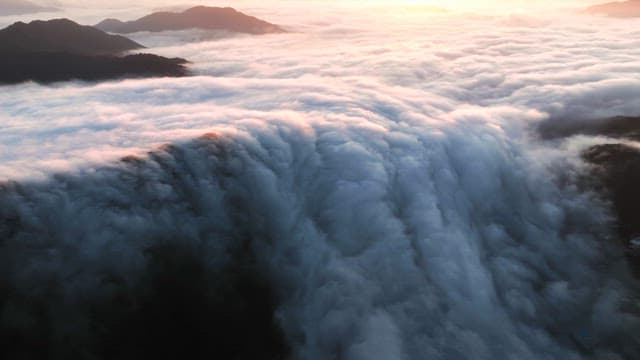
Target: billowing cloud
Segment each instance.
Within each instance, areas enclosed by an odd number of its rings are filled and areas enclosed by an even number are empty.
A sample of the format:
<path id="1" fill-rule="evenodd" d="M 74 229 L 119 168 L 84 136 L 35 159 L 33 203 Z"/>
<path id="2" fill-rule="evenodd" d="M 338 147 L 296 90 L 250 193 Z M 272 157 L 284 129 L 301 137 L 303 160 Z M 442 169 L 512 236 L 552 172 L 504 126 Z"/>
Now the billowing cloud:
<path id="1" fill-rule="evenodd" d="M 122 289 L 153 287 L 154 252 L 159 245 L 182 249 L 209 274 L 224 273 L 238 251 L 251 259 L 251 268 L 273 289 L 274 317 L 295 359 L 521 358 L 530 359 L 632 358 L 639 350 L 640 320 L 634 311 L 638 285 L 624 265 L 624 253 L 607 240 L 612 222 L 606 206 L 590 193 L 581 193 L 572 180 L 581 167 L 579 150 L 602 139 L 574 138 L 553 144 L 538 141 L 529 129 L 544 119 L 639 114 L 640 62 L 637 29 L 613 20 L 578 16 L 474 17 L 342 13 L 334 11 L 319 16 L 317 12 L 289 22 L 299 32 L 255 37 L 243 36 L 182 44 L 179 40 L 200 33 L 136 34 L 134 40 L 152 43 L 154 53 L 191 59 L 196 77 L 177 79 L 126 80 L 99 84 L 72 83 L 46 87 L 26 83 L 0 92 L 0 174 L 9 181 L 0 191 L 3 268 L 14 305 L 47 298 L 37 290 L 47 283 L 61 302 L 50 301 L 46 311 L 86 319 L 89 307 L 75 304 L 111 304 L 115 294 L 95 285 L 109 277 Z M 64 334 L 93 336 L 92 327 L 78 320 L 71 329 L 52 316 L 53 328 Z M 35 311 L 21 308 L 24 316 L 10 324 L 28 324 Z"/>

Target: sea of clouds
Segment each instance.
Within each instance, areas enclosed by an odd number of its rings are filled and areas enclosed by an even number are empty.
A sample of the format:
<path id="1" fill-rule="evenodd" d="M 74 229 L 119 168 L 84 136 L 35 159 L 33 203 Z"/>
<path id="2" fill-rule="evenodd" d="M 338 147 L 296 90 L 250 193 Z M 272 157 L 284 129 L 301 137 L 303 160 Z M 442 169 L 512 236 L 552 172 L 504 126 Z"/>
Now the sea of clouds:
<path id="1" fill-rule="evenodd" d="M 29 332 L 34 316 L 28 305 L 53 296 L 56 300 L 44 305 L 53 334 L 78 338 L 92 332 L 84 304 L 108 301 L 114 293 L 100 284 L 107 275 L 135 289 L 146 281 L 150 248 L 165 244 L 195 252 L 197 262 L 214 273 L 237 259 L 230 254 L 240 248 L 273 290 L 276 321 L 295 359 L 632 359 L 640 353 L 638 288 L 612 235 L 612 219 L 605 202 L 577 185 L 584 168 L 579 151 L 607 139 L 583 137 L 551 141 L 539 140 L 534 128 L 543 120 L 569 121 L 640 113 L 640 28 L 637 20 L 617 20 L 568 14 L 463 15 L 314 8 L 300 17 L 298 9 L 255 9 L 265 19 L 286 26 L 292 33 L 253 37 L 194 31 L 131 35 L 154 53 L 189 58 L 194 76 L 177 79 L 120 80 L 98 84 L 77 82 L 44 86 L 29 83 L 0 89 L 0 258 L 6 302 L 15 314 L 2 327 Z"/>

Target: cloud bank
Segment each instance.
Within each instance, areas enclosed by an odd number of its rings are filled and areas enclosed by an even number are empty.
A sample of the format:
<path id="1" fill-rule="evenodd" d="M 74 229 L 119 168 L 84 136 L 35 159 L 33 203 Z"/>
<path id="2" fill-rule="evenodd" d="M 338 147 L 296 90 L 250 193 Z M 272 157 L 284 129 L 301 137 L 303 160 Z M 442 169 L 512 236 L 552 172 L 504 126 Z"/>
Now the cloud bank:
<path id="1" fill-rule="evenodd" d="M 0 190 L 4 308 L 17 315 L 3 319 L 3 328 L 13 334 L 34 334 L 29 324 L 46 324 L 46 338 L 66 355 L 63 339 L 70 338 L 85 352 L 100 356 L 110 347 L 96 344 L 100 327 L 112 335 L 105 313 L 131 318 L 155 309 L 166 310 L 177 306 L 144 302 L 146 288 L 152 293 L 222 294 L 250 292 L 270 301 L 254 319 L 261 329 L 247 336 L 246 344 L 271 335 L 276 346 L 255 345 L 275 358 L 285 353 L 296 359 L 495 359 L 630 359 L 639 353 L 638 285 L 625 265 L 623 251 L 607 240 L 613 224 L 606 204 L 579 189 L 574 180 L 581 169 L 580 149 L 600 139 L 575 138 L 555 143 L 539 142 L 529 129 L 545 119 L 640 114 L 637 95 L 640 86 L 639 33 L 630 23 L 590 17 L 460 17 L 454 14 L 430 17 L 362 15 L 336 12 L 299 18 L 298 33 L 252 37 L 244 36 L 181 44 L 174 39 L 187 33 L 154 36 L 154 53 L 190 58 L 197 76 L 183 79 L 130 80 L 100 84 L 72 83 L 49 88 L 27 83 L 0 93 L 0 172 L 7 181 Z M 194 295 L 193 309 L 216 322 L 206 304 L 216 295 Z M 183 288 L 159 281 L 178 261 Z M 240 267 L 257 280 L 228 279 Z M 183 259 L 166 261 L 162 249 Z M 143 43 L 153 35 L 141 33 L 134 39 Z M 25 345 L 43 338 L 26 336 Z"/>

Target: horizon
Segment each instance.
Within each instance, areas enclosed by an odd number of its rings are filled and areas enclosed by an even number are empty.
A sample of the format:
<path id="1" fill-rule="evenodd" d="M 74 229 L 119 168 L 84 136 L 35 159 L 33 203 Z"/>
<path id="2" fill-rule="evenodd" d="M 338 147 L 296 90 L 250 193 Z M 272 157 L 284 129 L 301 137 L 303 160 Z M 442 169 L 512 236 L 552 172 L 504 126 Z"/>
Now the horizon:
<path id="1" fill-rule="evenodd" d="M 606 3 L 607 1 L 591 0 L 587 1 L 565 0 L 554 1 L 546 0 L 531 1 L 473 0 L 442 1 L 420 0 L 384 0 L 364 1 L 352 0 L 348 1 L 340 0 L 272 0 L 268 2 L 251 0 L 237 0 L 233 1 L 205 0 L 198 2 L 185 2 L 166 0 L 149 0 L 137 2 L 133 5 L 127 1 L 110 1 L 103 4 L 93 1 L 66 1 L 60 0 L 50 1 L 43 0 L 32 2 L 40 5 L 59 9 L 60 11 L 18 15 L 30 19 L 36 19 L 40 16 L 47 20 L 62 16 L 77 17 L 82 20 L 96 16 L 84 15 L 88 12 L 104 11 L 114 14 L 121 14 L 132 13 L 125 17 L 130 20 L 143 15 L 147 12 L 182 9 L 199 5 L 206 6 L 231 7 L 247 11 L 254 9 L 277 6 L 297 9 L 324 6 L 337 9 L 378 9 L 382 8 L 406 12 L 411 10 L 420 11 L 431 8 L 457 12 L 473 12 L 498 15 L 521 14 L 529 11 L 544 12 L 556 10 L 574 10 L 587 7 L 591 5 Z M 0 15 L 0 23 L 7 23 L 2 18 L 15 18 L 19 16 L 5 16 Z"/>

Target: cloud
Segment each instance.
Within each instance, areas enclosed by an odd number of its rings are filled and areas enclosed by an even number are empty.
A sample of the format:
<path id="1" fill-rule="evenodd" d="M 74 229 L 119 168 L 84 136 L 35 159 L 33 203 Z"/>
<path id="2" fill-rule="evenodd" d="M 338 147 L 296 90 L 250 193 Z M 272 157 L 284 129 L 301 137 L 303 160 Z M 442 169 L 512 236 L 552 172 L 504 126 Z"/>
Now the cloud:
<path id="1" fill-rule="evenodd" d="M 92 303 L 118 309 L 111 301 L 121 292 L 131 299 L 145 298 L 133 290 L 101 290 L 101 279 L 110 278 L 123 289 L 153 288 L 158 261 L 150 250 L 164 245 L 204 269 L 205 277 L 233 273 L 236 251 L 250 260 L 249 273 L 270 288 L 265 297 L 273 296 L 273 315 L 295 359 L 520 358 L 629 358 L 638 353 L 640 320 L 630 309 L 637 294 L 637 283 L 625 268 L 623 252 L 606 239 L 612 229 L 608 208 L 591 194 L 580 192 L 574 181 L 581 168 L 577 138 L 558 145 L 535 141 L 529 127 L 554 116 L 629 115 L 640 112 L 634 99 L 640 84 L 636 29 L 612 21 L 559 15 L 538 22 L 534 13 L 516 26 L 500 17 L 458 17 L 368 16 L 336 12 L 307 15 L 296 21 L 312 23 L 298 33 L 221 39 L 184 45 L 171 38 L 154 39 L 154 53 L 189 58 L 197 75 L 191 78 L 131 80 L 95 84 L 71 83 L 47 87 L 27 83 L 0 93 L 0 172 L 9 181 L 0 191 L 3 280 L 15 295 L 10 304 L 38 303 L 49 296 L 59 300 L 46 307 L 56 334 L 95 336 L 89 325 L 83 325 Z M 12 324 L 28 324 L 38 311 L 26 307 Z M 256 315 L 256 323 L 268 327 L 271 319 Z M 50 284 L 53 296 L 37 292 Z M 64 328 L 68 315 L 78 327 Z"/>

